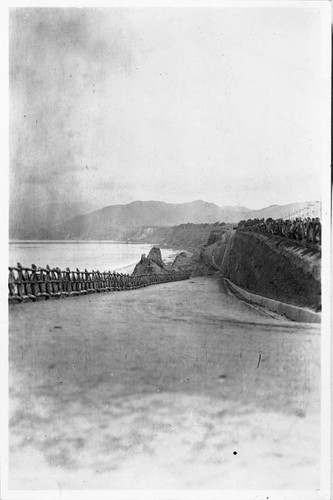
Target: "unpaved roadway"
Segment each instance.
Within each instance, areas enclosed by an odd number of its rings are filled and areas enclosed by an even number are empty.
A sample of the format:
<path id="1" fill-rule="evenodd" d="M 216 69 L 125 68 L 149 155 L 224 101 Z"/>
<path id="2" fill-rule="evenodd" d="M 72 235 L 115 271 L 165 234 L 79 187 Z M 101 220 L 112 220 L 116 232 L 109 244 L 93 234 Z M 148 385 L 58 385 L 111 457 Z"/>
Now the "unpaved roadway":
<path id="1" fill-rule="evenodd" d="M 195 278 L 187 281 L 157 285 L 138 290 L 104 294 L 54 301 L 11 305 L 9 313 L 10 413 L 10 487 L 14 489 L 162 489 L 166 488 L 209 489 L 319 489 L 319 439 L 320 325 L 296 324 L 280 318 L 273 318 L 231 296 L 217 278 Z"/>

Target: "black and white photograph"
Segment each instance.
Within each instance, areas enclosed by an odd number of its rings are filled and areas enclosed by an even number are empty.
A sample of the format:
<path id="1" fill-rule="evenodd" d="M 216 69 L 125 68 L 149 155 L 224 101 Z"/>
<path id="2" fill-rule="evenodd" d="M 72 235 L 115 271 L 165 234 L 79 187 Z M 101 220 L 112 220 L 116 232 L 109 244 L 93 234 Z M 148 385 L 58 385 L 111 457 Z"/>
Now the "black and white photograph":
<path id="1" fill-rule="evenodd" d="M 143 3 L 8 5 L 3 9 L 6 44 L 3 72 L 8 83 L 4 120 L 8 133 L 3 190 L 7 189 L 4 244 L 5 248 L 3 285 L 1 499 L 8 500 L 117 498 L 164 499 L 330 499 L 330 189 L 330 68 L 331 4 L 320 1 L 300 1 Z"/>

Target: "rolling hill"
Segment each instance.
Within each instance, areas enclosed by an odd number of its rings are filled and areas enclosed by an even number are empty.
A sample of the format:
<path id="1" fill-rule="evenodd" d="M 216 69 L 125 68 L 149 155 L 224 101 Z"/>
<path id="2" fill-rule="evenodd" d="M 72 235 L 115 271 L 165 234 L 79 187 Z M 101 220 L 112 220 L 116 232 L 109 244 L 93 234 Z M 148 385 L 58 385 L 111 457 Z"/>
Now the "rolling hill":
<path id="1" fill-rule="evenodd" d="M 213 203 L 198 200 L 193 202 L 173 204 L 159 201 L 136 201 L 123 205 L 114 205 L 91 211 L 87 213 L 87 207 L 72 205 L 60 206 L 54 204 L 33 212 L 29 211 L 19 217 L 11 214 L 10 229 L 10 238 L 15 239 L 53 239 L 102 240 L 122 240 L 131 231 L 144 227 L 170 227 L 189 223 L 200 224 L 207 223 L 212 224 L 216 222 L 235 223 L 243 219 L 257 218 L 283 218 L 309 215 L 313 217 L 320 215 L 320 202 L 305 202 L 286 205 L 274 205 L 258 210 L 251 210 L 245 207 L 219 206 Z"/>
<path id="2" fill-rule="evenodd" d="M 213 223 L 219 221 L 229 222 L 239 220 L 250 211 L 244 207 L 220 207 L 214 204 L 199 200 L 194 202 L 179 204 L 173 204 L 156 201 L 137 201 L 124 205 L 116 205 L 103 208 L 85 215 L 79 215 L 69 220 L 57 228 L 65 238 L 74 239 L 118 239 L 126 232 L 143 226 L 158 227 L 172 226 L 189 223 Z"/>

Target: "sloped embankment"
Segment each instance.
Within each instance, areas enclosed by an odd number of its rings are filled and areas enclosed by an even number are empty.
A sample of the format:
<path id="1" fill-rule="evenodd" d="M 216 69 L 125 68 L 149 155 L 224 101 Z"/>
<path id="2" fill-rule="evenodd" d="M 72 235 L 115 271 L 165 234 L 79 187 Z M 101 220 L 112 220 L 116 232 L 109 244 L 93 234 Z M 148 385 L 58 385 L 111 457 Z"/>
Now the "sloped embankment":
<path id="1" fill-rule="evenodd" d="M 304 246 L 299 242 L 276 236 L 268 236 L 263 234 L 237 231 L 227 260 L 223 266 L 222 275 L 241 287 L 251 292 L 277 300 L 303 307 L 308 307 L 318 312 L 321 308 L 321 289 L 320 250 L 316 248 L 311 248 Z"/>
<path id="2" fill-rule="evenodd" d="M 201 249 L 198 261 L 193 272 L 194 276 L 207 275 L 211 275 L 221 271 L 225 266 L 225 264 L 228 260 L 228 256 L 231 248 L 234 235 L 234 231 L 223 229 L 218 232 L 216 231 L 211 233 L 207 243 Z"/>

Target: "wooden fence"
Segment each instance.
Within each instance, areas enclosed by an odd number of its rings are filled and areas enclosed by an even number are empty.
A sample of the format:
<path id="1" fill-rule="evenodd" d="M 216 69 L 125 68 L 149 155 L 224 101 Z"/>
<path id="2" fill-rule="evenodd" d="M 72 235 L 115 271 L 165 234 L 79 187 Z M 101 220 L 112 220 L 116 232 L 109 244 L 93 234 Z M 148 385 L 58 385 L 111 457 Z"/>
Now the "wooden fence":
<path id="1" fill-rule="evenodd" d="M 133 275 L 117 273 L 94 271 L 89 272 L 80 270 L 72 271 L 68 268 L 64 271 L 57 268 L 52 269 L 48 266 L 43 268 L 32 265 L 31 268 L 25 267 L 18 263 L 16 267 L 9 267 L 8 286 L 8 298 L 10 302 L 21 302 L 83 295 L 94 293 L 129 290 L 136 289 L 160 283 L 189 279 L 190 273 L 186 272 L 170 272 L 166 274 L 141 275 L 137 276 Z"/>

